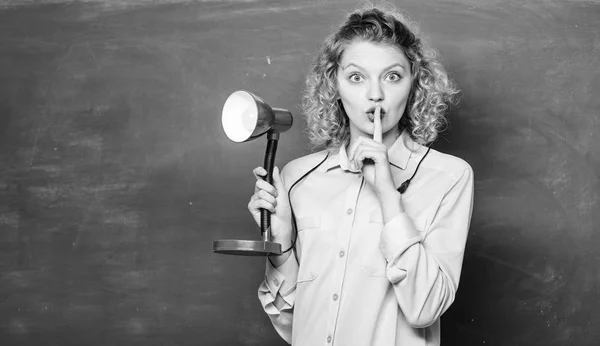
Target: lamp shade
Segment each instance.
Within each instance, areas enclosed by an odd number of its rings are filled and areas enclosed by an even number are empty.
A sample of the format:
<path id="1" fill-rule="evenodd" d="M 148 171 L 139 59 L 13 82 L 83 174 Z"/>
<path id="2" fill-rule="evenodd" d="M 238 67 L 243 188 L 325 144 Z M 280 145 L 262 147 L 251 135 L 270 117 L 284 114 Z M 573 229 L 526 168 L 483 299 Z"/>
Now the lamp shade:
<path id="1" fill-rule="evenodd" d="M 256 138 L 270 130 L 277 132 L 284 132 L 292 126 L 293 120 L 291 113 L 285 109 L 272 108 L 261 98 L 245 90 L 240 90 L 232 93 L 226 100 L 222 110 L 222 123 L 224 131 L 228 138 L 235 142 L 245 142 Z"/>

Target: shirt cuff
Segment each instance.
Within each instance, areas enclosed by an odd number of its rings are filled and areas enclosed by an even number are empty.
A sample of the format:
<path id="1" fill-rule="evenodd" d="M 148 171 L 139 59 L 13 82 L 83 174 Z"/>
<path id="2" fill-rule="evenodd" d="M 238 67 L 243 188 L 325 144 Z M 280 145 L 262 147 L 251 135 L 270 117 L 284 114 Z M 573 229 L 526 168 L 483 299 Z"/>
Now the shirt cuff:
<path id="1" fill-rule="evenodd" d="M 409 216 L 405 212 L 398 215 L 384 225 L 380 240 L 380 248 L 385 258 L 388 262 L 392 261 L 394 257 L 398 256 L 408 249 L 412 245 L 421 241 L 420 235 Z"/>
<path id="2" fill-rule="evenodd" d="M 265 281 L 269 290 L 273 295 L 275 297 L 278 291 L 283 298 L 295 288 L 296 284 L 299 266 L 293 253 L 291 254 L 286 261 L 280 267 L 274 267 L 269 259 L 266 260 L 266 279 Z"/>

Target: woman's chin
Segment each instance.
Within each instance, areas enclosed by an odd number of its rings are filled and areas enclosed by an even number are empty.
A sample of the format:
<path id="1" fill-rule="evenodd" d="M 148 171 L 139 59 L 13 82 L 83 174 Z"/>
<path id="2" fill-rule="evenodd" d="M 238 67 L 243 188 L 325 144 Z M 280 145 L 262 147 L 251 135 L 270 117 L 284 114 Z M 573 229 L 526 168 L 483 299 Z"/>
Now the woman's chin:
<path id="1" fill-rule="evenodd" d="M 373 129 L 371 128 L 362 128 L 362 127 L 357 130 L 359 131 L 354 131 L 354 133 L 351 132 L 351 135 L 354 135 L 358 137 L 365 137 L 372 138 L 373 136 Z"/>

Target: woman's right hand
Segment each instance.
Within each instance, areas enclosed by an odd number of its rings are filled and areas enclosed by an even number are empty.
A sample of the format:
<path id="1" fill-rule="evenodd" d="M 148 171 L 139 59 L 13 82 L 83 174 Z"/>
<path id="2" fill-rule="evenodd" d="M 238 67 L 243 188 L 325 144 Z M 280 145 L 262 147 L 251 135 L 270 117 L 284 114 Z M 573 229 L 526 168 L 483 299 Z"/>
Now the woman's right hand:
<path id="1" fill-rule="evenodd" d="M 291 210 L 288 198 L 278 169 L 276 166 L 273 171 L 273 185 L 269 184 L 265 179 L 268 172 L 262 167 L 258 167 L 253 170 L 256 181 L 254 192 L 248 204 L 248 209 L 252 215 L 256 223 L 260 226 L 261 222 L 261 218 L 260 214 L 261 208 L 271 212 L 271 240 L 281 244 L 284 250 L 291 246 L 292 240 Z"/>

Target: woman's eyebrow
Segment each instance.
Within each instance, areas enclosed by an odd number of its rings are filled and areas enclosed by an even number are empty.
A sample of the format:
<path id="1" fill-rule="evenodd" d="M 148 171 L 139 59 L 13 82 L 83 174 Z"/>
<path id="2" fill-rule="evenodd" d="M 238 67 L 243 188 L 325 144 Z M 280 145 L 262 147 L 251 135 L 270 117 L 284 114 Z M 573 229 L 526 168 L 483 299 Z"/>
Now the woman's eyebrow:
<path id="1" fill-rule="evenodd" d="M 353 63 L 350 63 L 345 66 L 342 66 L 342 70 L 345 70 L 350 67 L 353 66 L 358 69 L 363 70 L 361 67 Z"/>
<path id="2" fill-rule="evenodd" d="M 400 63 L 396 63 L 391 65 L 385 69 L 383 70 L 386 71 L 387 71 L 395 67 L 399 67 L 403 69 L 406 69 L 404 65 Z"/>
<path id="3" fill-rule="evenodd" d="M 383 71 L 387 71 L 395 67 L 399 67 L 403 69 L 406 69 L 404 65 L 400 63 L 394 63 L 383 70 Z M 342 70 L 345 70 L 350 67 L 353 66 L 358 69 L 363 70 L 364 70 L 363 68 L 358 65 L 354 63 L 350 63 L 345 66 L 342 66 Z"/>

